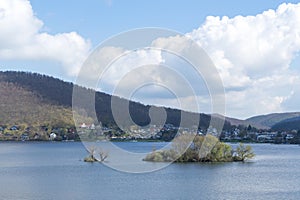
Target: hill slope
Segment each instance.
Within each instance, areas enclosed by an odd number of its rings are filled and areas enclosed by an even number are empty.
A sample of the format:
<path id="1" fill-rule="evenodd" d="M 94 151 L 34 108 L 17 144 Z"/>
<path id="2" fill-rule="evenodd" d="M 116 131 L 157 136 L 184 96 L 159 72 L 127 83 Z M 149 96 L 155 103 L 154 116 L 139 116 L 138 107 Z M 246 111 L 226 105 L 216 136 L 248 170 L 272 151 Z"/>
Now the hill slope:
<path id="1" fill-rule="evenodd" d="M 285 120 L 300 116 L 300 112 L 289 112 L 287 113 L 274 113 L 266 115 L 263 115 L 252 117 L 245 120 L 249 123 L 256 124 L 269 128 L 270 128 L 276 124 Z"/>
<path id="2" fill-rule="evenodd" d="M 0 91 L 1 99 L 7 98 L 5 101 L 1 100 L 0 114 L 1 113 L 0 124 L 7 123 L 9 124 L 16 123 L 41 124 L 46 123 L 55 124 L 59 123 L 68 125 L 73 124 L 71 112 L 73 87 L 77 87 L 87 94 L 95 91 L 77 86 L 70 83 L 51 77 L 34 73 L 7 71 L 9 72 L 0 72 L 0 81 L 2 89 Z M 104 126 L 111 127 L 116 125 L 111 110 L 111 96 L 101 92 L 96 92 L 95 97 L 96 106 L 95 107 L 97 116 Z M 145 125 L 150 122 L 149 113 L 150 106 L 148 106 L 135 102 L 129 101 L 129 107 L 131 116 L 134 122 L 140 125 Z M 167 116 L 166 122 L 176 126 L 179 125 L 181 117 L 181 111 L 176 109 L 166 108 Z M 208 128 L 210 122 L 211 116 L 204 114 L 200 114 L 200 119 L 199 126 L 204 130 Z M 199 114 L 184 112 L 189 116 L 197 115 Z M 225 128 L 230 128 L 230 123 L 225 123 Z M 128 101 L 128 100 L 119 98 L 120 101 Z"/>
<path id="3" fill-rule="evenodd" d="M 94 91 L 83 87 L 73 85 L 72 83 L 67 82 L 51 77 L 34 73 L 7 71 L 9 72 L 0 72 L 0 125 L 26 124 L 30 126 L 39 126 L 48 125 L 61 127 L 64 126 L 74 126 L 72 111 L 72 97 L 73 87 L 77 87 L 85 93 L 94 93 Z M 275 130 L 281 130 L 300 129 L 299 122 L 300 112 L 293 112 L 289 113 L 276 113 L 265 115 L 256 116 L 245 120 L 242 120 L 226 117 L 224 129 L 230 130 L 234 124 L 236 126 L 241 125 L 246 126 L 250 125 L 257 128 L 267 129 L 271 128 Z M 116 127 L 111 108 L 111 100 L 112 96 L 101 92 L 95 92 L 95 108 L 98 119 L 104 126 L 111 127 Z M 115 97 L 120 101 L 125 101 L 129 103 L 129 108 L 131 116 L 134 122 L 140 125 L 145 125 L 150 122 L 149 113 L 149 106 Z M 200 115 L 199 127 L 204 130 L 208 129 L 211 117 L 222 120 L 223 116 L 216 114 L 210 115 L 185 112 L 184 113 L 191 117 L 194 115 Z M 167 118 L 166 122 L 178 126 L 181 119 L 181 111 L 176 109 L 166 108 Z M 91 118 L 84 117 L 81 121 L 91 121 Z"/>
<path id="4" fill-rule="evenodd" d="M 35 93 L 14 83 L 8 82 L 3 81 L 3 76 L 0 76 L 0 96 L 1 101 L 0 106 L 0 125 L 15 125 L 26 124 L 29 126 L 41 126 L 45 125 L 58 126 L 72 126 L 74 123 L 72 119 L 72 112 L 70 108 L 63 106 L 54 104 Z"/>
<path id="5" fill-rule="evenodd" d="M 271 130 L 282 131 L 287 131 L 296 130 L 300 130 L 300 116 L 297 117 L 289 118 L 281 121 L 275 124 L 271 127 L 273 129 Z"/>

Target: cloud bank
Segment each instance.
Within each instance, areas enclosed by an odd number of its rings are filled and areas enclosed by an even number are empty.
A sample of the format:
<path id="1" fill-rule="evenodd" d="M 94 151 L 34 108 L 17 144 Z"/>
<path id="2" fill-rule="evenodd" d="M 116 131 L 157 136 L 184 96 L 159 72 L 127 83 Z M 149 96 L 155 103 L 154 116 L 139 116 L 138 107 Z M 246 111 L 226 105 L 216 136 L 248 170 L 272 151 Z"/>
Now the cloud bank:
<path id="1" fill-rule="evenodd" d="M 299 52 L 300 48 L 300 4 L 286 4 L 284 3 L 275 10 L 269 10 L 255 16 L 237 16 L 233 18 L 208 16 L 205 23 L 197 29 L 187 34 L 206 50 L 214 62 L 223 80 L 226 91 L 227 109 L 230 116 L 245 116 L 274 112 L 286 111 L 285 102 L 300 95 L 296 88 L 300 88 L 300 84 L 299 68 L 295 70 L 291 69 L 291 64 L 293 60 Z"/>

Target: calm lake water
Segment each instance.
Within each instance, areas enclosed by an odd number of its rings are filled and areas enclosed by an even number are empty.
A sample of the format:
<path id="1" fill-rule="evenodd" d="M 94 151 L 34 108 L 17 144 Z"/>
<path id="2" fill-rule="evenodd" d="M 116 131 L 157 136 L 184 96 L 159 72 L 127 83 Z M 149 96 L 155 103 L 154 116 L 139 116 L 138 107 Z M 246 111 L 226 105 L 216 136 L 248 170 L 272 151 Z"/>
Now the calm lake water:
<path id="1" fill-rule="evenodd" d="M 149 173 L 136 174 L 120 172 L 98 163 L 86 163 L 81 160 L 88 154 L 80 142 L 61 143 L 21 143 L 9 142 L 0 144 L 0 200 L 18 199 L 39 200 L 62 199 L 107 199 L 111 200 L 116 199 L 188 199 L 258 199 L 299 199 L 300 195 L 300 146 L 292 145 L 251 144 L 257 156 L 253 161 L 248 163 L 199 164 L 172 164 L 167 167 L 157 171 Z M 120 143 L 119 145 L 129 150 L 140 151 L 151 150 L 154 146 L 159 147 L 164 143 Z"/>

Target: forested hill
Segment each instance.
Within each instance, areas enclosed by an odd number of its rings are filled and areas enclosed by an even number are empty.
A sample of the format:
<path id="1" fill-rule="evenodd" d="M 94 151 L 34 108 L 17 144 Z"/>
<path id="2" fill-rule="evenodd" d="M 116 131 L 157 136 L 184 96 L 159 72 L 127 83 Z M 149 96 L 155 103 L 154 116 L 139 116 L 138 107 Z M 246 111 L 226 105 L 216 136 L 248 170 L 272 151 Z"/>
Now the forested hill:
<path id="1" fill-rule="evenodd" d="M 73 123 L 71 110 L 72 104 L 72 100 L 73 84 L 48 76 L 35 73 L 6 71 L 8 72 L 0 72 L 0 81 L 1 85 L 0 90 L 0 97 L 1 101 L 0 112 L 0 123 L 12 125 L 14 123 L 26 123 L 31 125 L 44 123 L 70 125 Z M 95 96 L 96 104 L 95 106 L 98 119 L 101 121 L 104 126 L 111 127 L 115 125 L 111 110 L 111 96 L 101 92 L 96 92 Z M 145 125 L 150 122 L 149 113 L 149 106 L 134 102 L 129 102 L 131 116 L 134 122 L 140 125 Z M 167 114 L 167 121 L 165 122 L 175 125 L 179 125 L 181 117 L 181 111 L 176 109 L 166 108 Z M 200 127 L 205 130 L 208 126 L 211 118 L 210 115 L 200 114 Z M 78 87 L 87 93 L 95 91 L 77 86 Z M 230 124 L 225 122 L 225 128 L 230 128 Z M 188 113 L 190 116 L 195 115 L 195 113 Z M 118 99 L 122 101 L 128 101 L 124 99 Z"/>
<path id="2" fill-rule="evenodd" d="M 296 130 L 300 130 L 300 116 L 296 117 L 294 117 L 283 120 L 275 124 L 271 127 L 273 129 L 271 130 L 280 131 L 287 131 Z"/>
<path id="3" fill-rule="evenodd" d="M 247 119 L 245 120 L 250 124 L 259 124 L 268 128 L 277 129 L 277 128 L 281 129 L 282 128 L 288 130 L 293 129 L 292 127 L 296 126 L 300 127 L 299 126 L 298 124 L 292 124 L 295 122 L 296 123 L 297 120 L 293 120 L 293 119 L 297 119 L 297 117 L 300 117 L 300 112 L 287 112 L 283 113 L 271 113 L 271 114 L 255 116 Z M 291 125 L 291 127 L 288 126 Z"/>
<path id="4" fill-rule="evenodd" d="M 5 127 L 17 126 L 26 129 L 26 127 L 74 127 L 73 114 L 71 108 L 66 102 L 62 103 L 57 100 L 49 98 L 46 91 L 50 91 L 54 93 L 54 88 L 45 82 L 49 80 L 50 84 L 57 82 L 59 80 L 40 75 L 17 72 L 0 72 L 0 128 Z M 83 118 L 83 120 L 91 120 L 88 118 Z M 60 92 L 57 92 L 57 98 Z"/>

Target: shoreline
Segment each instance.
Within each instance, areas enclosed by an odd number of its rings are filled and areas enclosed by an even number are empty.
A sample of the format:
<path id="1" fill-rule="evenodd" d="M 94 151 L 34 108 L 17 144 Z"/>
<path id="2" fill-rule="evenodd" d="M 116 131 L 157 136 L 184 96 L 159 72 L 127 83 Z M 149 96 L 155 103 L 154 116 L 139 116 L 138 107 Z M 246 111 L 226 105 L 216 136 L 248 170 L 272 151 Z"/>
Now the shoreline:
<path id="1" fill-rule="evenodd" d="M 132 140 L 125 140 L 123 141 L 119 140 L 115 140 L 97 141 L 90 141 L 72 140 L 64 140 L 58 141 L 52 140 L 54 141 L 48 140 L 28 140 L 24 141 L 18 140 L 0 140 L 0 143 L 73 143 L 92 142 L 103 142 L 122 143 L 153 143 L 151 142 L 156 143 L 156 142 L 163 143 L 168 143 L 172 141 L 163 141 L 155 140 L 157 141 L 151 140 L 140 140 L 136 141 Z M 267 144 L 272 145 L 282 145 L 299 146 L 300 144 L 282 143 L 267 143 L 249 142 L 245 142 L 241 141 L 237 142 L 227 141 L 221 141 L 227 144 L 233 144 L 235 145 L 240 143 L 247 144 L 254 144 L 263 145 Z"/>

